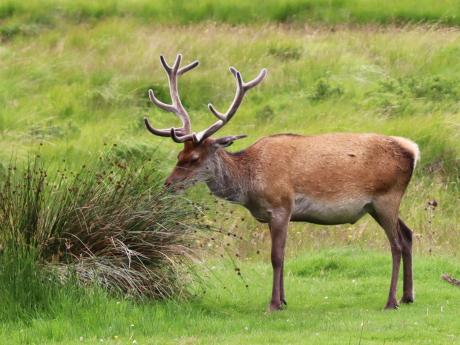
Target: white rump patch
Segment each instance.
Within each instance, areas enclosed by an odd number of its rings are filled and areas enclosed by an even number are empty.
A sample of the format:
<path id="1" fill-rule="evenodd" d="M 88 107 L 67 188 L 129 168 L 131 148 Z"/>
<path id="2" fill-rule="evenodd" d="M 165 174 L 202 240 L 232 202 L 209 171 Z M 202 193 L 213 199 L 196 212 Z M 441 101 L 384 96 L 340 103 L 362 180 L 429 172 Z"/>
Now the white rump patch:
<path id="1" fill-rule="evenodd" d="M 417 144 L 411 140 L 403 137 L 392 136 L 392 138 L 396 140 L 401 146 L 410 152 L 412 152 L 414 159 L 414 170 L 415 168 L 417 163 L 420 159 L 420 152 L 419 148 Z"/>

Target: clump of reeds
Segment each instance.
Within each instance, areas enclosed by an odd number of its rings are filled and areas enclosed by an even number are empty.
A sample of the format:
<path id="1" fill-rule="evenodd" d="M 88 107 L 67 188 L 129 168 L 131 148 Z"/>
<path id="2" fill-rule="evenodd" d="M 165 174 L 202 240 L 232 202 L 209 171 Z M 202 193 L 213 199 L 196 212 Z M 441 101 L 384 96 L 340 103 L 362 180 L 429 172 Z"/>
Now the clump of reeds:
<path id="1" fill-rule="evenodd" d="M 207 227 L 201 224 L 201 213 L 197 205 L 179 196 L 171 195 L 162 185 L 162 178 L 152 165 L 120 161 L 112 154 L 105 154 L 97 163 L 81 167 L 78 171 L 70 171 L 64 168 L 51 172 L 38 157 L 21 167 L 13 163 L 7 168 L 0 180 L 0 246 L 6 248 L 19 248 L 33 251 L 41 266 L 57 274 L 60 280 L 65 282 L 74 277 L 83 284 L 98 284 L 113 292 L 120 292 L 134 296 L 145 296 L 158 298 L 183 296 L 188 282 L 186 268 L 193 258 L 197 239 Z"/>

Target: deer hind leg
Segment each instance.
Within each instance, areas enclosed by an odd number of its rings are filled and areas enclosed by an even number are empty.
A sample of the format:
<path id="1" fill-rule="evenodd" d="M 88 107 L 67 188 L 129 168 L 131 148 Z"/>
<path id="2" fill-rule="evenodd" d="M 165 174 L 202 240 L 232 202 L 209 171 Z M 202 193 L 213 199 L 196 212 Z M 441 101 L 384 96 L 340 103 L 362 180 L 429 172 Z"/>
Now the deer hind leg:
<path id="1" fill-rule="evenodd" d="M 373 204 L 373 209 L 370 213 L 384 230 L 390 243 L 392 258 L 392 271 L 390 287 L 388 298 L 385 309 L 396 309 L 399 307 L 396 296 L 398 278 L 403 247 L 402 243 L 403 241 L 403 237 L 399 228 L 398 221 L 398 212 L 399 202 L 396 203 L 394 199 L 388 198 L 383 198 Z M 398 207 L 394 207 L 395 203 Z"/>
<path id="2" fill-rule="evenodd" d="M 286 304 L 284 293 L 283 271 L 284 261 L 284 255 L 288 224 L 289 222 L 289 217 L 285 212 L 281 212 L 275 215 L 269 224 L 272 244 L 271 259 L 273 270 L 273 280 L 272 297 L 268 309 L 272 311 L 281 309 L 283 304 Z"/>
<path id="3" fill-rule="evenodd" d="M 403 296 L 400 303 L 413 303 L 414 301 L 413 283 L 412 266 L 412 231 L 399 217 L 398 221 L 398 225 L 403 239 L 402 244 L 403 275 Z"/>

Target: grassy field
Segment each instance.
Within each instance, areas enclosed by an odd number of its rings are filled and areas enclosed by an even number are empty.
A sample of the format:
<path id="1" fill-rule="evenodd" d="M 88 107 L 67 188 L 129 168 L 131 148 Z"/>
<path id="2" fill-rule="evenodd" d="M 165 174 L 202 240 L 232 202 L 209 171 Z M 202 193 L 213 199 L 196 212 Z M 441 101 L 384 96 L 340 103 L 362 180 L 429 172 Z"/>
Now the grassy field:
<path id="1" fill-rule="evenodd" d="M 440 280 L 442 272 L 460 276 L 460 63 L 460 8 L 456 1 L 333 1 L 267 0 L 263 6 L 255 2 L 198 0 L 191 5 L 184 1 L 72 1 L 54 0 L 21 2 L 8 0 L 0 3 L 0 177 L 6 172 L 12 157 L 22 163 L 38 153 L 50 170 L 79 169 L 82 164 L 99 160 L 100 152 L 110 146 L 119 160 L 144 161 L 161 179 L 171 170 L 180 147 L 171 141 L 149 135 L 143 126 L 142 117 L 147 115 L 158 128 L 179 124 L 173 115 L 156 110 L 148 101 L 147 90 L 152 87 L 161 100 L 169 101 L 166 77 L 157 58 L 162 53 L 171 62 L 179 51 L 186 62 L 199 59 L 202 65 L 179 81 L 182 100 L 191 115 L 194 130 L 200 130 L 215 121 L 205 106 L 209 102 L 224 110 L 234 95 L 233 79 L 227 68 L 233 64 L 249 80 L 265 66 L 269 74 L 263 84 L 249 93 L 236 116 L 221 134 L 248 134 L 250 138 L 236 142 L 232 151 L 241 149 L 263 136 L 283 132 L 310 134 L 342 131 L 381 133 L 409 137 L 419 144 L 422 157 L 401 208 L 402 217 L 414 230 L 416 303 L 394 312 L 382 312 L 390 277 L 390 252 L 383 232 L 369 216 L 356 224 L 330 227 L 293 223 L 288 238 L 287 294 L 289 309 L 269 316 L 264 313 L 271 289 L 268 230 L 240 208 L 215 202 L 200 185 L 186 195 L 193 200 L 203 200 L 209 207 L 205 220 L 238 235 L 218 241 L 202 239 L 203 259 L 196 267 L 206 279 L 190 289 L 198 296 L 189 301 L 138 301 L 110 296 L 101 290 L 53 286 L 34 275 L 36 267 L 27 261 L 14 263 L 21 273 L 9 281 L 7 261 L 0 260 L 0 301 L 12 306 L 17 295 L 19 313 L 0 312 L 0 344 L 213 344 L 259 344 L 298 343 L 321 344 L 460 344 L 459 301 L 460 290 Z M 426 207 L 429 200 L 437 200 L 438 208 Z M 3 260 L 2 232 L 0 228 L 0 256 Z M 241 268 L 242 278 L 235 273 L 235 267 Z M 21 299 L 37 303 L 20 305 Z M 34 279 L 19 279 L 28 274 Z"/>
<path id="2" fill-rule="evenodd" d="M 194 128 L 198 130 L 210 124 L 214 119 L 205 106 L 211 100 L 218 108 L 224 108 L 233 96 L 235 86 L 227 67 L 234 64 L 246 78 L 251 78 L 263 67 L 268 68 L 269 76 L 262 86 L 251 92 L 235 118 L 223 133 L 247 133 L 250 137 L 239 144 L 238 149 L 264 135 L 281 132 L 311 134 L 335 131 L 370 131 L 411 137 L 422 149 L 422 167 L 458 176 L 459 161 L 460 119 L 459 103 L 460 87 L 459 49 L 460 35 L 457 30 L 410 27 L 406 29 L 369 27 L 336 31 L 314 28 L 299 29 L 273 26 L 241 27 L 206 25 L 171 27 L 139 24 L 130 20 L 110 19 L 90 25 L 65 25 L 56 30 L 50 30 L 34 38 L 18 38 L 1 46 L 0 129 L 2 134 L 0 142 L 2 160 L 7 159 L 13 150 L 23 157 L 42 142 L 41 153 L 48 157 L 65 158 L 70 162 L 77 162 L 100 149 L 104 143 L 116 143 L 129 154 L 147 157 L 152 148 L 160 143 L 164 153 L 179 149 L 171 141 L 154 138 L 147 133 L 142 124 L 142 117 L 148 114 L 157 126 L 171 126 L 177 119 L 156 109 L 148 101 L 147 90 L 152 87 L 162 99 L 168 99 L 167 82 L 157 57 L 163 53 L 171 61 L 177 52 L 183 53 L 185 61 L 200 59 L 202 66 L 182 79 L 180 87 L 183 100 L 191 115 Z M 167 153 L 167 158 L 175 157 L 175 153 Z"/>
<path id="3" fill-rule="evenodd" d="M 96 159 L 103 146 L 116 144 L 119 156 L 143 160 L 153 158 L 152 169 L 159 169 L 166 175 L 174 163 L 179 147 L 171 141 L 151 136 L 143 126 L 142 117 L 147 114 L 156 126 L 165 127 L 178 124 L 176 118 L 153 107 L 147 99 L 147 88 L 153 88 L 162 99 L 168 100 L 167 82 L 158 60 L 158 54 L 165 54 L 171 61 L 177 52 L 182 52 L 186 62 L 198 58 L 203 65 L 183 78 L 180 85 L 183 102 L 191 114 L 194 130 L 202 129 L 214 120 L 205 105 L 211 100 L 220 110 L 229 103 L 234 91 L 233 80 L 226 67 L 236 65 L 246 78 L 251 78 L 263 67 L 269 68 L 269 76 L 259 88 L 250 93 L 232 122 L 222 130 L 222 134 L 248 134 L 249 138 L 235 144 L 236 151 L 265 135 L 282 132 L 309 134 L 339 131 L 374 132 L 410 137 L 421 146 L 422 159 L 403 205 L 403 217 L 417 230 L 423 250 L 458 252 L 460 123 L 460 62 L 458 58 L 460 35 L 457 30 L 425 27 L 367 27 L 359 29 L 347 28 L 337 31 L 320 28 L 295 28 L 284 26 L 231 27 L 224 25 L 202 24 L 182 28 L 143 24 L 127 19 L 106 19 L 90 25 L 61 25 L 58 30 L 49 30 L 34 38 L 19 37 L 3 45 L 1 50 L 0 89 L 0 158 L 7 163 L 13 151 L 21 160 L 38 151 L 49 164 L 59 166 L 61 160 L 78 167 L 82 161 Z M 328 231 L 315 242 L 338 239 L 342 243 L 350 238 L 382 243 L 381 231 L 371 222 L 366 222 L 370 231 L 356 233 L 353 227 L 341 227 L 330 237 Z M 426 203 L 435 198 L 440 205 L 433 216 L 425 210 Z M 294 234 L 310 228 L 315 233 L 315 228 L 296 224 Z M 255 223 L 244 222 L 248 230 L 261 228 Z M 196 188 L 193 195 L 205 196 L 204 188 Z"/>
<path id="4" fill-rule="evenodd" d="M 416 301 L 413 305 L 403 306 L 397 311 L 383 312 L 390 272 L 390 257 L 386 254 L 350 247 L 319 252 L 303 252 L 295 258 L 289 258 L 286 276 L 288 308 L 278 313 L 268 314 L 264 313 L 270 291 L 271 267 L 267 260 L 252 260 L 239 262 L 243 279 L 236 275 L 232 265 L 211 261 L 207 262 L 209 275 L 206 293 L 197 289 L 199 296 L 187 303 L 165 302 L 136 304 L 127 300 L 108 299 L 101 293 L 86 294 L 79 299 L 69 298 L 69 293 L 56 295 L 52 311 L 27 323 L 3 323 L 0 327 L 0 337 L 5 344 L 177 344 L 408 344 L 460 344 L 460 321 L 457 314 L 460 304 L 460 290 L 440 280 L 440 276 L 445 270 L 453 274 L 460 274 L 460 264 L 446 257 L 416 257 L 415 285 Z"/>

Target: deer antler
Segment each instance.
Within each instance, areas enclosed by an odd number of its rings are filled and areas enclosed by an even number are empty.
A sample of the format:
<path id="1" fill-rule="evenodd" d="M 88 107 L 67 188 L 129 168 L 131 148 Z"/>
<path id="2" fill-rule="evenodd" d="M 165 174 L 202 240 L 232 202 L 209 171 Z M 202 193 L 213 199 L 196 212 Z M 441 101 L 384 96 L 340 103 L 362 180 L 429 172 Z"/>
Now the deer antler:
<path id="1" fill-rule="evenodd" d="M 236 94 L 230 106 L 225 114 L 223 114 L 216 110 L 212 104 L 208 104 L 209 110 L 219 119 L 215 123 L 204 130 L 197 133 L 191 133 L 191 123 L 189 115 L 183 106 L 180 99 L 177 86 L 177 77 L 189 71 L 199 65 L 199 61 L 195 61 L 185 67 L 179 68 L 182 56 L 178 53 L 174 65 L 171 67 L 167 64 L 163 56 L 160 56 L 160 60 L 168 76 L 172 104 L 167 104 L 162 102 L 155 97 L 153 90 L 149 89 L 149 99 L 159 108 L 166 111 L 175 113 L 182 121 L 182 128 L 159 129 L 155 129 L 150 123 L 148 119 L 144 116 L 144 121 L 147 128 L 152 134 L 164 137 L 171 137 L 175 142 L 180 143 L 192 140 L 196 143 L 199 143 L 210 136 L 215 133 L 227 123 L 229 122 L 242 102 L 245 94 L 248 90 L 259 84 L 265 77 L 267 73 L 266 68 L 262 69 L 258 76 L 249 82 L 244 83 L 241 74 L 233 67 L 228 68 L 236 80 Z"/>
<path id="2" fill-rule="evenodd" d="M 181 102 L 178 90 L 177 81 L 177 77 L 191 70 L 199 65 L 199 61 L 195 61 L 184 67 L 179 68 L 182 57 L 182 55 L 178 54 L 172 67 L 167 64 L 163 56 L 160 56 L 160 60 L 163 67 L 167 74 L 169 83 L 170 93 L 172 104 L 167 104 L 157 99 L 152 89 L 148 91 L 151 102 L 161 109 L 176 114 L 182 121 L 182 128 L 158 129 L 154 128 L 146 117 L 144 117 L 144 121 L 147 128 L 152 134 L 164 137 L 171 137 L 178 142 L 183 142 L 192 138 L 190 133 L 191 131 L 191 122 L 188 114 Z"/>
<path id="3" fill-rule="evenodd" d="M 254 79 L 246 83 L 245 84 L 243 80 L 240 72 L 235 69 L 234 67 L 230 67 L 229 70 L 234 76 L 236 80 L 236 93 L 234 98 L 226 113 L 223 114 L 216 110 L 214 106 L 210 102 L 208 105 L 209 110 L 216 116 L 219 120 L 212 125 L 206 129 L 200 132 L 193 135 L 195 142 L 200 142 L 215 133 L 227 123 L 229 122 L 238 109 L 243 100 L 245 93 L 250 89 L 257 85 L 266 77 L 267 71 L 265 68 L 261 70 L 258 76 Z"/>

